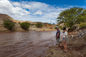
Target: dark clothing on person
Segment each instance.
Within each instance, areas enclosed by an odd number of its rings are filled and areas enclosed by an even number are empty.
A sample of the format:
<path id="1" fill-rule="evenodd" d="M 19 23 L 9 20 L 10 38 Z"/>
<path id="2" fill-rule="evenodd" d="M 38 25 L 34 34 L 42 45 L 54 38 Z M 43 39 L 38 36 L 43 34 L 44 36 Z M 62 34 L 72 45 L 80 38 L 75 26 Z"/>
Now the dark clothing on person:
<path id="1" fill-rule="evenodd" d="M 60 40 L 60 31 L 59 29 L 56 33 L 56 41 L 57 43 L 55 44 L 59 44 Z"/>
<path id="2" fill-rule="evenodd" d="M 60 38 L 60 31 L 59 29 L 56 33 L 56 36 L 57 39 Z M 57 36 L 58 33 L 59 35 Z"/>

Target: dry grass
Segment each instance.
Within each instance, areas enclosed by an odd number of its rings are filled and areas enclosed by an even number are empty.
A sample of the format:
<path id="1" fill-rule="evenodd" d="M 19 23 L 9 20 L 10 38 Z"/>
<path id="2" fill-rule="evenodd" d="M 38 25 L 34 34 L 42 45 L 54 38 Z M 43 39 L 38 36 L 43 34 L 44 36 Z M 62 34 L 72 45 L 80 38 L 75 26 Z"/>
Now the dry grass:
<path id="1" fill-rule="evenodd" d="M 44 28 L 30 28 L 30 30 L 37 31 L 55 31 L 55 29 L 50 29 L 46 28 L 48 29 Z"/>

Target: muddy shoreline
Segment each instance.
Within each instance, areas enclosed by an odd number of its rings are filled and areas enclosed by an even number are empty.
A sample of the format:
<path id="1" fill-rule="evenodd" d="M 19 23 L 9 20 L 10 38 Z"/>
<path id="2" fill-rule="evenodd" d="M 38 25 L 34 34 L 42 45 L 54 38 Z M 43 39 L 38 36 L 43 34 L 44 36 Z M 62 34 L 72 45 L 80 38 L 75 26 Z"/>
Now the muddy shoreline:
<path id="1" fill-rule="evenodd" d="M 82 33 L 80 33 L 82 35 L 71 37 L 69 38 L 69 42 L 68 42 L 68 52 L 65 53 L 63 50 L 63 49 L 60 48 L 60 47 L 58 47 L 58 45 L 50 47 L 47 51 L 47 55 L 45 57 L 86 57 L 86 33 L 85 33 L 86 30 L 85 31 L 82 31 Z M 83 32 L 85 32 L 83 33 Z M 84 36 L 82 37 L 82 36 Z"/>

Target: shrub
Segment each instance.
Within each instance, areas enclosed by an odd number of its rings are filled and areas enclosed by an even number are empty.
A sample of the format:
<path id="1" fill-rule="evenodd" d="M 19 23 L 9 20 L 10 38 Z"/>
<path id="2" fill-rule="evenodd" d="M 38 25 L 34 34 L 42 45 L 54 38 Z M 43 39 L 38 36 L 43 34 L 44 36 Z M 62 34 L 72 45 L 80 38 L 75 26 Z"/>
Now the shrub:
<path id="1" fill-rule="evenodd" d="M 37 28 L 42 28 L 43 26 L 44 25 L 40 22 L 39 21 L 36 25 Z"/>
<path id="2" fill-rule="evenodd" d="M 79 25 L 80 29 L 86 28 L 86 23 L 82 22 L 84 23 L 80 23 Z"/>
<path id="3" fill-rule="evenodd" d="M 4 27 L 7 28 L 7 29 L 12 31 L 15 25 L 15 23 L 13 21 L 9 20 L 4 20 Z"/>
<path id="4" fill-rule="evenodd" d="M 58 26 L 59 30 L 60 29 L 64 28 L 62 26 Z M 53 28 L 56 29 L 56 27 Z"/>
<path id="5" fill-rule="evenodd" d="M 77 26 L 73 26 L 69 28 L 68 31 L 69 32 L 71 32 L 77 29 Z"/>
<path id="6" fill-rule="evenodd" d="M 63 27 L 61 26 L 58 27 L 61 29 L 63 29 Z"/>
<path id="7" fill-rule="evenodd" d="M 30 23 L 26 22 L 22 22 L 24 23 L 20 23 L 21 28 L 25 30 L 28 30 L 30 26 Z"/>

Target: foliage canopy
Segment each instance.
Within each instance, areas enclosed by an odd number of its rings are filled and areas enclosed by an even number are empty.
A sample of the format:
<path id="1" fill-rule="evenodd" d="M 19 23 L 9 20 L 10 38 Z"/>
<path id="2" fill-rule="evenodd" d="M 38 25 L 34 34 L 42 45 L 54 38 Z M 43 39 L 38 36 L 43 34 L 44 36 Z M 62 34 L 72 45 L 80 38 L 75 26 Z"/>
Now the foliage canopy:
<path id="1" fill-rule="evenodd" d="M 73 7 L 75 8 L 66 9 L 65 11 L 61 12 L 58 18 L 57 17 L 57 22 L 63 22 L 64 23 L 66 27 L 72 28 L 75 24 L 80 24 L 82 22 L 86 22 L 86 10 L 82 8 L 81 8 Z"/>

